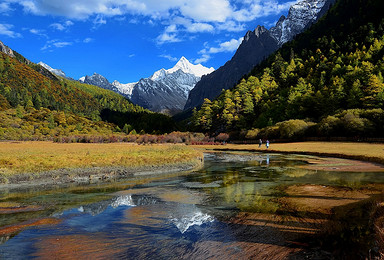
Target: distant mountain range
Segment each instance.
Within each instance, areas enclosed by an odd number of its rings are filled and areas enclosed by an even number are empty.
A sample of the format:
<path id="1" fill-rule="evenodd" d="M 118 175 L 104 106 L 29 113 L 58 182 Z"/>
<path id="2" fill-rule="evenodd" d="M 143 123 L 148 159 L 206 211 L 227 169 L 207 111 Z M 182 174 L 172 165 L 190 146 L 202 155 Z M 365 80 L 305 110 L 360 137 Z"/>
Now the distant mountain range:
<path id="1" fill-rule="evenodd" d="M 95 73 L 90 76 L 85 76 L 79 79 L 80 82 L 111 90 L 126 97 L 136 104 L 153 111 L 174 114 L 183 110 L 187 110 L 201 105 L 205 98 L 213 99 L 219 95 L 223 89 L 228 89 L 234 86 L 243 76 L 247 74 L 258 64 L 272 53 L 318 20 L 328 9 L 335 0 L 303 0 L 291 6 L 287 17 L 282 16 L 274 27 L 269 30 L 262 26 L 258 26 L 254 31 L 248 31 L 233 58 L 217 70 L 205 67 L 200 64 L 196 65 L 191 64 L 185 57 L 181 58 L 173 68 L 167 70 L 163 69 L 158 70 L 150 77 L 141 79 L 137 82 L 124 84 L 117 81 L 110 82 L 102 75 Z M 40 61 L 38 68 L 40 72 L 52 78 L 51 74 L 70 79 L 61 69 L 55 69 Z M 11 56 L 21 56 L 0 43 L 1 51 Z M 25 63 L 31 62 L 25 59 Z"/>
<path id="2" fill-rule="evenodd" d="M 254 31 L 248 31 L 245 36 L 241 44 L 232 59 L 215 71 L 210 74 L 203 77 L 190 92 L 189 96 L 184 109 L 187 110 L 201 105 L 205 98 L 212 100 L 220 94 L 223 89 L 228 89 L 234 87 L 239 80 L 263 60 L 279 48 L 285 43 L 293 39 L 297 34 L 302 32 L 309 27 L 325 14 L 331 5 L 336 0 L 303 0 L 291 6 L 287 17 L 281 16 L 276 25 L 269 30 L 262 26 L 258 26 Z"/>
<path id="3" fill-rule="evenodd" d="M 91 76 L 85 76 L 79 79 L 80 82 L 97 86 L 114 91 L 128 98 L 134 103 L 155 112 L 161 112 L 170 114 L 174 114 L 181 111 L 184 107 L 191 89 L 193 88 L 203 75 L 208 74 L 214 71 L 214 69 L 205 67 L 200 64 L 196 65 L 192 64 L 183 56 L 172 69 L 161 69 L 157 71 L 149 78 L 141 78 L 138 82 L 125 84 L 115 81 L 111 83 L 102 75 L 95 73 Z"/>

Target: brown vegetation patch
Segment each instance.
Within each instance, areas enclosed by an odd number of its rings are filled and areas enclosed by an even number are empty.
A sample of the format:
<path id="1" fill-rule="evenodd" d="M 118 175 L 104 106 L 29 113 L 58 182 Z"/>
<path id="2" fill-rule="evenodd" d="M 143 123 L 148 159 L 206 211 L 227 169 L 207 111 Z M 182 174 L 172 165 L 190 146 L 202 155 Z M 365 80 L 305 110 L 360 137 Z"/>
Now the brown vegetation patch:
<path id="1" fill-rule="evenodd" d="M 37 251 L 34 255 L 40 259 L 110 259 L 115 254 L 121 252 L 122 249 L 118 249 L 114 247 L 113 241 L 108 242 L 98 236 L 74 235 L 64 235 L 66 236 L 50 237 L 46 238 L 39 242 L 35 244 Z"/>
<path id="2" fill-rule="evenodd" d="M 5 236 L 13 234 L 18 232 L 26 228 L 31 227 L 43 225 L 55 225 L 60 223 L 60 220 L 55 218 L 43 218 L 45 219 L 34 220 L 21 223 L 14 225 L 4 227 L 0 228 L 0 236 Z"/>
<path id="3" fill-rule="evenodd" d="M 44 210 L 44 208 L 40 206 L 36 206 L 32 205 L 25 206 L 21 205 L 7 206 L 1 205 L 4 203 L 0 203 L 0 215 L 3 214 L 9 214 L 25 212 L 31 212 Z"/>

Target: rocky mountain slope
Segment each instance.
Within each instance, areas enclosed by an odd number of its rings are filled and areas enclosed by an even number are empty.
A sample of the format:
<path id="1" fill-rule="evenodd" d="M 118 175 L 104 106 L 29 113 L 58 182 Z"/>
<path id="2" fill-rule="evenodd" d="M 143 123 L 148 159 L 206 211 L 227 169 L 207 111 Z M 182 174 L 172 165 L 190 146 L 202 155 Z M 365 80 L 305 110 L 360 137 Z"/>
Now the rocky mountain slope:
<path id="1" fill-rule="evenodd" d="M 142 79 L 134 86 L 131 97 L 132 102 L 153 111 L 173 114 L 182 110 L 187 100 L 190 91 L 196 84 L 204 74 L 208 74 L 214 70 L 213 68 L 206 68 L 200 64 L 196 65 L 191 64 L 185 57 L 182 57 L 173 68 L 167 70 L 163 69 L 155 72 L 151 77 Z"/>
<path id="2" fill-rule="evenodd" d="M 205 67 L 200 64 L 196 65 L 192 64 L 183 56 L 172 69 L 161 69 L 157 71 L 150 77 L 140 79 L 138 82 L 134 83 L 123 84 L 117 81 L 110 83 L 106 78 L 99 74 L 95 73 L 91 76 L 86 76 L 79 79 L 80 82 L 97 86 L 114 91 L 128 98 L 134 103 L 155 112 L 160 112 L 172 114 L 182 111 L 186 102 L 190 91 L 196 84 L 200 80 L 203 75 L 211 73 L 214 69 Z"/>
<path id="3" fill-rule="evenodd" d="M 8 46 L 4 45 L 4 44 L 1 40 L 0 42 L 0 51 L 6 54 L 11 57 L 15 57 L 15 56 L 12 49 L 11 50 Z"/>
<path id="4" fill-rule="evenodd" d="M 242 77 L 250 72 L 254 66 L 258 64 L 286 42 L 291 40 L 299 33 L 303 31 L 319 19 L 328 10 L 330 6 L 335 0 L 304 0 L 292 5 L 287 16 L 282 16 L 274 27 L 268 30 L 262 26 L 258 26 L 254 31 L 248 31 L 244 37 L 243 41 L 231 60 L 217 70 L 210 74 L 203 77 L 190 92 L 188 99 L 184 108 L 186 110 L 199 106 L 203 103 L 204 98 L 213 99 L 219 95 L 223 89 L 228 89 L 233 87 Z"/>
<path id="5" fill-rule="evenodd" d="M 59 69 L 55 69 L 49 66 L 49 65 L 42 62 L 40 62 L 37 64 L 43 67 L 52 73 L 58 76 L 63 77 L 69 79 L 70 79 L 70 78 L 66 76 L 66 75 L 63 71 Z"/>

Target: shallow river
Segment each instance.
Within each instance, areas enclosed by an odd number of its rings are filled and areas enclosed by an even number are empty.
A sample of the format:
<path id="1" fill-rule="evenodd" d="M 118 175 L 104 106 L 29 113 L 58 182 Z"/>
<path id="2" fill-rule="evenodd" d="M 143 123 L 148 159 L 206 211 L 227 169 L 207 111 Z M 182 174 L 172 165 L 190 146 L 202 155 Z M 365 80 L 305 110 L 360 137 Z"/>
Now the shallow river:
<path id="1" fill-rule="evenodd" d="M 146 175 L 113 183 L 25 190 L 0 191 L 0 259 L 24 259 L 28 258 L 57 259 L 203 259 L 211 258 L 224 259 L 242 258 L 259 259 L 274 259 L 299 256 L 301 251 L 311 247 L 308 239 L 313 239 L 327 219 L 327 210 L 320 211 L 314 216 L 299 214 L 299 210 L 289 210 L 288 201 L 279 200 L 290 195 L 286 187 L 299 187 L 305 185 L 310 188 L 327 189 L 323 195 L 313 196 L 306 196 L 306 199 L 319 199 L 332 187 L 342 187 L 348 191 L 370 184 L 384 183 L 384 172 L 376 173 L 325 171 L 313 170 L 305 168 L 308 159 L 318 159 L 317 157 L 293 155 L 234 153 L 213 153 L 205 155 L 205 167 L 194 173 L 176 173 L 158 176 Z M 370 197 L 364 193 L 360 196 L 346 196 L 353 202 Z M 304 195 L 295 194 L 295 198 L 299 204 Z M 335 197 L 332 201 L 338 202 L 346 198 Z M 329 252 L 322 252 L 320 256 L 326 256 Z M 310 205 L 305 209 L 311 213 Z"/>

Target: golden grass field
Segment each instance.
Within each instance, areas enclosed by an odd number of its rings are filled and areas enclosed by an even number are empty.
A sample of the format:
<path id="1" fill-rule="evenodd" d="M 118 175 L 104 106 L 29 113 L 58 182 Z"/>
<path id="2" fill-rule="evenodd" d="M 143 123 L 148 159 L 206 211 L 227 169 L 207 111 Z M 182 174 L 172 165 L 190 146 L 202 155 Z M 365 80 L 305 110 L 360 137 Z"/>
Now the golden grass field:
<path id="1" fill-rule="evenodd" d="M 254 151 L 259 151 L 264 152 L 268 151 L 273 152 L 296 153 L 331 156 L 345 158 L 365 160 L 384 164 L 384 144 L 357 143 L 347 142 L 298 142 L 294 143 L 271 143 L 269 149 L 266 148 L 264 143 L 260 149 L 257 145 L 250 145 L 246 144 L 242 145 L 234 144 L 228 144 L 224 146 L 212 146 L 208 145 L 196 146 L 198 148 L 213 150 L 219 149 L 222 150 Z"/>
<path id="2" fill-rule="evenodd" d="M 32 172 L 40 172 L 60 169 L 75 168 L 104 167 L 114 166 L 133 167 L 170 165 L 181 163 L 187 163 L 202 157 L 202 151 L 207 150 L 227 150 L 271 152 L 299 153 L 321 155 L 358 159 L 363 160 L 384 163 L 384 144 L 326 142 L 272 143 L 268 151 L 264 145 L 260 148 L 256 145 L 242 145 L 228 144 L 224 146 L 201 145 L 197 146 L 173 145 L 139 145 L 127 143 L 89 144 L 75 143 L 67 144 L 48 142 L 0 142 L 0 175 L 5 176 L 9 176 L 14 174 Z"/>
<path id="3" fill-rule="evenodd" d="M 119 166 L 132 167 L 151 166 L 170 165 L 190 162 L 202 157 L 202 152 L 183 145 L 138 145 L 126 143 L 90 144 L 75 143 L 67 144 L 48 142 L 0 142 L 0 175 L 7 176 L 20 173 L 36 172 L 40 172 L 60 169 Z"/>

